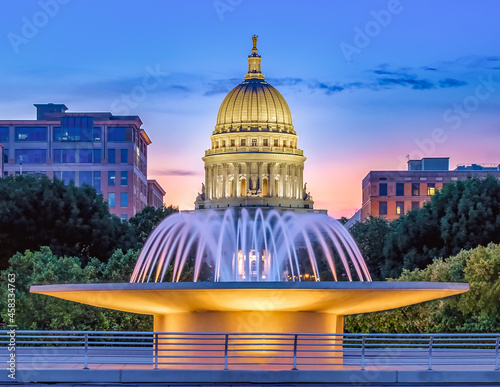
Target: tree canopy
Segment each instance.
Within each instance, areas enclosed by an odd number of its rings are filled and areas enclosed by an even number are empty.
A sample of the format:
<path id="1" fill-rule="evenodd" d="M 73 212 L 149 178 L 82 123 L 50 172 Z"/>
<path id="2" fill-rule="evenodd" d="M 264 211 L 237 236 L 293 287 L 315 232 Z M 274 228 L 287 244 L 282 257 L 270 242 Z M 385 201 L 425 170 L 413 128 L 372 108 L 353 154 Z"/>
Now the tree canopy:
<path id="1" fill-rule="evenodd" d="M 495 332 L 500 331 L 500 244 L 490 244 L 486 247 L 480 246 L 470 250 L 462 250 L 456 255 L 446 259 L 440 258 L 435 261 L 424 269 L 404 270 L 400 277 L 395 281 L 464 282 L 469 282 L 470 290 L 464 294 L 383 312 L 350 316 L 346 320 L 346 329 L 351 332 L 423 333 L 428 332 Z"/>

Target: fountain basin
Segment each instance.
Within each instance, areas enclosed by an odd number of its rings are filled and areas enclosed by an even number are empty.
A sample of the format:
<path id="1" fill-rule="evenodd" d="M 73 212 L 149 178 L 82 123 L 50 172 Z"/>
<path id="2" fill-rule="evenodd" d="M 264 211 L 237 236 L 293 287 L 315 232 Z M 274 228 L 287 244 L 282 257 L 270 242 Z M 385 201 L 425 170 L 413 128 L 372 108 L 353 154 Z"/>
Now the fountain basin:
<path id="1" fill-rule="evenodd" d="M 124 283 L 48 285 L 32 286 L 30 292 L 41 294 L 100 307 L 155 316 L 155 331 L 222 332 L 280 332 L 343 333 L 343 323 L 332 324 L 332 319 L 336 321 L 338 316 L 387 310 L 462 293 L 470 289 L 467 283 L 394 282 L 222 282 L 218 283 L 206 282 L 186 283 Z M 259 318 L 260 323 L 249 326 L 237 324 L 235 320 L 256 312 L 265 318 Z M 331 320 L 324 325 L 319 320 Z M 293 319 L 290 323 L 283 323 L 288 319 Z"/>

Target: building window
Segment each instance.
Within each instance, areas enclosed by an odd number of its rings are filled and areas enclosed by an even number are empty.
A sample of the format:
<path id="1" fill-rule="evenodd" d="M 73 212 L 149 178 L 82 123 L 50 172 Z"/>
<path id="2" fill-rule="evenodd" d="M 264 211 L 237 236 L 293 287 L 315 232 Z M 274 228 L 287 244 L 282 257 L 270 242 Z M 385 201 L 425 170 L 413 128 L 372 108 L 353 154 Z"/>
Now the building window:
<path id="1" fill-rule="evenodd" d="M 246 146 L 246 140 L 245 139 L 241 139 L 241 144 L 240 142 L 241 146 Z"/>
<path id="2" fill-rule="evenodd" d="M 379 216 L 383 215 L 387 215 L 387 202 L 379 202 Z"/>
<path id="3" fill-rule="evenodd" d="M 235 147 L 235 141 L 233 138 L 231 141 L 231 147 Z"/>
<path id="4" fill-rule="evenodd" d="M 431 196 L 435 195 L 435 183 L 428 183 L 427 186 L 427 195 L 429 196 Z"/>
<path id="5" fill-rule="evenodd" d="M 120 206 L 123 207 L 128 207 L 128 193 L 124 192 L 123 192 L 121 193 L 120 194 Z"/>
<path id="6" fill-rule="evenodd" d="M 46 149 L 17 149 L 15 152 L 16 163 L 31 164 L 42 164 L 46 163 Z"/>
<path id="7" fill-rule="evenodd" d="M 121 220 L 124 221 L 128 220 L 128 215 L 126 214 L 121 214 L 120 217 Z"/>
<path id="8" fill-rule="evenodd" d="M 86 185 L 92 186 L 92 171 L 80 171 L 79 174 L 79 186 L 81 186 L 84 184 L 88 184 Z"/>
<path id="9" fill-rule="evenodd" d="M 263 146 L 267 147 L 269 144 L 269 140 L 267 139 L 263 139 Z"/>
<path id="10" fill-rule="evenodd" d="M 126 136 L 127 128 L 123 127 L 109 127 L 108 130 L 108 141 L 117 142 L 122 142 L 126 141 Z"/>
<path id="11" fill-rule="evenodd" d="M 396 196 L 404 196 L 404 183 L 396 183 Z"/>
<path id="12" fill-rule="evenodd" d="M 3 151 L 3 163 L 6 164 L 8 163 L 9 156 L 9 152 L 8 149 L 4 148 Z"/>
<path id="13" fill-rule="evenodd" d="M 7 127 L 0 127 L 0 142 L 8 142 L 9 140 L 9 128 Z"/>
<path id="14" fill-rule="evenodd" d="M 93 152 L 94 159 L 93 160 L 94 164 L 100 164 L 101 162 L 101 149 L 94 149 Z"/>
<path id="15" fill-rule="evenodd" d="M 412 183 L 412 196 L 420 196 L 420 183 Z"/>
<path id="16" fill-rule="evenodd" d="M 92 140 L 95 141 L 101 141 L 102 135 L 102 128 L 100 127 L 94 127 L 93 129 Z"/>
<path id="17" fill-rule="evenodd" d="M 55 164 L 64 163 L 75 163 L 76 161 L 76 150 L 74 149 L 55 149 L 54 152 L 54 162 Z"/>
<path id="18" fill-rule="evenodd" d="M 71 116 L 67 117 L 61 117 L 61 127 L 54 127 L 54 141 L 92 141 L 93 125 L 93 117 L 81 116 Z"/>
<path id="19" fill-rule="evenodd" d="M 109 207 L 115 207 L 115 193 L 108 193 L 108 203 Z"/>
<path id="20" fill-rule="evenodd" d="M 416 201 L 412 201 L 411 206 L 412 210 L 416 210 L 420 208 L 420 202 Z"/>
<path id="21" fill-rule="evenodd" d="M 397 215 L 401 215 L 404 214 L 404 202 L 400 201 L 397 201 L 396 204 L 396 213 Z"/>
<path id="22" fill-rule="evenodd" d="M 116 172 L 114 171 L 108 171 L 108 186 L 115 186 L 116 174 Z"/>
<path id="23" fill-rule="evenodd" d="M 128 185 L 128 172 L 126 171 L 121 171 L 121 185 L 124 186 Z"/>
<path id="24" fill-rule="evenodd" d="M 54 177 L 58 179 L 63 180 L 65 184 L 69 184 L 71 181 L 75 182 L 75 175 L 76 175 L 75 171 L 55 171 L 54 173 Z"/>
<path id="25" fill-rule="evenodd" d="M 257 138 L 252 138 L 251 141 L 251 146 L 257 146 Z"/>
<path id="26" fill-rule="evenodd" d="M 116 160 L 116 150 L 114 149 L 108 149 L 108 164 L 115 164 Z"/>
<path id="27" fill-rule="evenodd" d="M 274 146 L 277 147 L 279 146 L 279 140 L 278 139 L 274 139 Z"/>
<path id="28" fill-rule="evenodd" d="M 93 186 L 96 190 L 97 194 L 100 194 L 101 192 L 101 173 L 100 171 L 96 171 L 94 172 L 93 173 Z"/>
<path id="29" fill-rule="evenodd" d="M 286 147 L 287 145 L 287 143 L 284 139 L 283 141 L 283 147 Z"/>
<path id="30" fill-rule="evenodd" d="M 226 147 L 226 142 L 227 141 L 223 140 L 221 142 L 221 147 Z"/>
<path id="31" fill-rule="evenodd" d="M 128 162 L 128 149 L 121 149 L 120 152 L 120 162 L 123 164 L 127 164 Z"/>
<path id="32" fill-rule="evenodd" d="M 79 152 L 79 162 L 82 163 L 92 163 L 92 149 L 80 149 Z"/>
<path id="33" fill-rule="evenodd" d="M 16 127 L 15 130 L 15 141 L 36 141 L 38 142 L 43 141 L 47 141 L 47 127 Z"/>
<path id="34" fill-rule="evenodd" d="M 387 196 L 387 183 L 380 183 L 379 186 L 379 196 Z"/>

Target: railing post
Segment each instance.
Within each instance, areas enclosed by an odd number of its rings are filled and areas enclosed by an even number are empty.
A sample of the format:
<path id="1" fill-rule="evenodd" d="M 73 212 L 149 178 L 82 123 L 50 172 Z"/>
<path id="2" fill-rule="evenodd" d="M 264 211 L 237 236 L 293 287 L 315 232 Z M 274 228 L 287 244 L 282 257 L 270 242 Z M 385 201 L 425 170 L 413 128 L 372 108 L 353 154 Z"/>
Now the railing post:
<path id="1" fill-rule="evenodd" d="M 432 370 L 432 356 L 433 340 L 433 336 L 430 336 L 429 345 L 428 363 L 428 370 Z"/>
<path id="2" fill-rule="evenodd" d="M 365 336 L 362 336 L 362 340 L 361 357 L 361 370 L 365 370 Z"/>
<path id="3" fill-rule="evenodd" d="M 88 333 L 85 333 L 84 336 L 84 369 L 88 369 Z"/>
<path id="4" fill-rule="evenodd" d="M 499 369 L 499 365 L 500 361 L 499 354 L 500 341 L 500 337 L 497 337 L 496 340 L 495 350 L 496 354 L 495 370 L 498 371 Z"/>
<path id="5" fill-rule="evenodd" d="M 296 333 L 294 336 L 294 340 L 293 357 L 293 366 L 292 370 L 297 370 L 297 348 L 298 336 Z"/>
<path id="6" fill-rule="evenodd" d="M 226 334 L 225 336 L 225 340 L 224 357 L 224 370 L 228 370 L 228 336 L 230 335 Z"/>
<path id="7" fill-rule="evenodd" d="M 159 341 L 158 333 L 154 333 L 154 357 L 155 365 L 154 369 L 157 370 L 158 368 L 158 359 L 159 345 L 158 341 Z"/>

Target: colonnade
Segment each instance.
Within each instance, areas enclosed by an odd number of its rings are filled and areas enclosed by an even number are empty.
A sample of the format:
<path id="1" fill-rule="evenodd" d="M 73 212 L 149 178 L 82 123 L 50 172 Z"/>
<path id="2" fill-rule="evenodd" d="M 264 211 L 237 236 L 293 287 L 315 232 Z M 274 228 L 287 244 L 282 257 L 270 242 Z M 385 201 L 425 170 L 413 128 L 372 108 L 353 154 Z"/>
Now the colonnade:
<path id="1" fill-rule="evenodd" d="M 254 196 L 255 197 L 275 197 L 295 199 L 303 199 L 303 163 L 284 163 L 252 162 L 234 162 L 232 163 L 225 163 L 205 165 L 205 183 L 207 199 L 211 200 L 224 198 Z"/>

